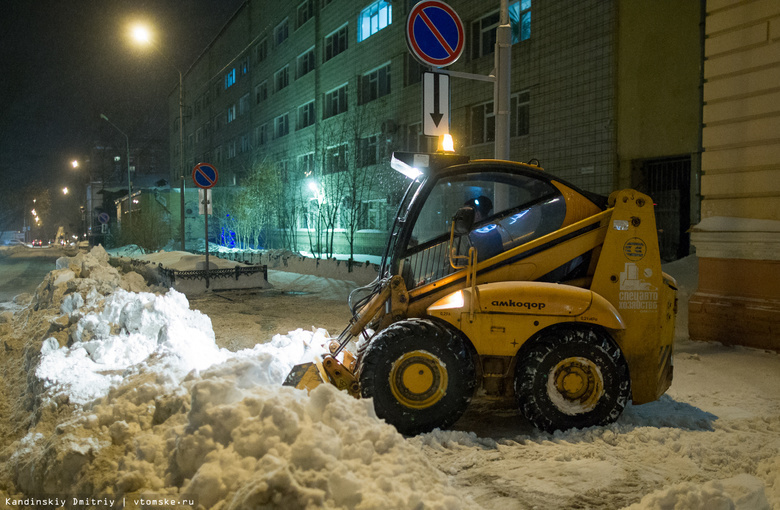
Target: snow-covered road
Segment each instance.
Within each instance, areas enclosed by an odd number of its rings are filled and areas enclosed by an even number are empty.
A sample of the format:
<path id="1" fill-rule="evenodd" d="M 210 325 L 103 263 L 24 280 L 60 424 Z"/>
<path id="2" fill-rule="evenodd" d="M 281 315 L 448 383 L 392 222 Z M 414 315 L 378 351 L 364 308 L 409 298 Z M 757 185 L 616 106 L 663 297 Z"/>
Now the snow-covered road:
<path id="1" fill-rule="evenodd" d="M 180 294 L 157 295 L 133 274 L 118 274 L 102 253 L 96 252 L 63 262 L 47 278 L 29 302 L 0 314 L 0 349 L 4 354 L 0 367 L 0 507 L 23 508 L 19 502 L 54 494 L 131 501 L 136 497 L 195 500 L 201 508 L 423 508 L 550 509 L 573 508 L 691 509 L 780 509 L 780 354 L 758 350 L 692 342 L 686 339 L 685 306 L 680 307 L 673 387 L 659 402 L 629 408 L 614 425 L 547 435 L 530 428 L 510 403 L 477 400 L 453 429 L 405 438 L 376 417 L 369 401 L 355 400 L 325 384 L 310 394 L 277 385 L 288 367 L 326 338 L 325 330 L 312 330 L 312 318 L 343 314 L 344 282 L 286 273 L 268 275 L 278 292 L 289 292 L 278 309 L 266 298 L 255 315 L 243 295 L 243 314 L 201 299 L 193 300 L 214 317 L 199 312 Z M 695 285 L 695 259 L 686 259 L 665 268 L 680 281 L 683 301 Z M 288 333 L 271 329 L 289 324 L 296 319 L 301 329 Z M 292 308 L 290 300 L 298 290 L 306 306 Z M 275 322 L 262 322 L 263 315 L 276 316 Z"/>

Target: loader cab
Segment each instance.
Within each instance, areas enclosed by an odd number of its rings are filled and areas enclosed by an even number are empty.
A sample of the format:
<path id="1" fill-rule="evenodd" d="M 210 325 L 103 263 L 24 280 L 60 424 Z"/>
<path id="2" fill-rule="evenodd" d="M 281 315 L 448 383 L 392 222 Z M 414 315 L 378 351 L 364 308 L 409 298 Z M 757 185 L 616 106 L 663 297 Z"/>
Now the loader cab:
<path id="1" fill-rule="evenodd" d="M 457 271 L 449 264 L 450 232 L 453 219 L 464 207 L 471 211 L 467 227 L 468 232 L 455 237 L 453 249 L 463 255 L 472 246 L 476 248 L 478 262 L 489 260 L 515 247 L 537 239 L 603 209 L 600 197 L 589 196 L 570 185 L 556 180 L 535 165 L 494 160 L 481 160 L 439 168 L 430 168 L 427 174 L 418 178 L 419 183 L 410 188 L 400 211 L 394 235 L 390 264 L 391 273 L 402 275 L 409 290 L 437 281 Z M 582 267 L 584 260 L 575 261 L 556 275 L 550 275 L 549 281 L 559 280 Z"/>

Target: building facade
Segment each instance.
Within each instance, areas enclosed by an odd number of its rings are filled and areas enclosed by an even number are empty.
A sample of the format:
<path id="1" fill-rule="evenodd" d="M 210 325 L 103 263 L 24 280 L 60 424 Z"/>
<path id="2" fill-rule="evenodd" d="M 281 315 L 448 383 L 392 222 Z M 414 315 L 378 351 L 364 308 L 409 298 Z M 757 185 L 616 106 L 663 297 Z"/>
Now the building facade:
<path id="1" fill-rule="evenodd" d="M 701 187 L 702 199 L 702 221 L 693 229 L 692 238 L 699 260 L 699 288 L 689 301 L 689 326 L 691 338 L 780 350 L 780 181 L 780 140 L 777 136 L 780 119 L 780 90 L 777 85 L 780 78 L 780 3 L 772 1 L 707 0 L 704 74 L 703 145 Z"/>
<path id="2" fill-rule="evenodd" d="M 373 252 L 393 218 L 400 187 L 388 165 L 393 150 L 426 151 L 435 149 L 435 141 L 422 135 L 421 74 L 425 69 L 407 51 L 404 24 L 415 1 L 357 0 L 308 0 L 284 4 L 268 0 L 247 0 L 184 76 L 183 156 L 185 175 L 200 161 L 213 162 L 221 172 L 218 188 L 242 187 L 253 174 L 271 173 L 300 199 L 294 217 L 285 221 L 302 245 L 311 240 L 311 229 L 349 230 L 350 225 L 371 242 L 361 248 Z M 513 32 L 512 58 L 510 160 L 527 161 L 537 159 L 546 170 L 590 191 L 606 194 L 621 187 L 633 186 L 661 198 L 659 222 L 670 235 L 661 245 L 667 259 L 687 254 L 687 227 L 698 218 L 698 176 L 700 164 L 701 3 L 665 0 L 647 5 L 614 1 L 561 2 L 550 0 L 509 1 Z M 477 158 L 493 158 L 495 126 L 492 83 L 455 77 L 451 78 L 451 125 L 456 151 Z M 487 76 L 494 67 L 494 48 L 499 2 L 450 1 L 465 26 L 466 46 L 462 57 L 448 70 Z M 179 90 L 169 95 L 170 161 L 179 162 Z M 188 220 L 187 236 L 199 236 L 195 215 Z M 368 192 L 356 194 L 357 182 L 369 178 Z M 173 165 L 171 183 L 179 182 L 179 165 Z M 332 210 L 332 219 L 322 213 L 330 203 Z M 346 211 L 360 215 L 357 225 Z M 348 237 L 337 235 L 337 243 Z"/>

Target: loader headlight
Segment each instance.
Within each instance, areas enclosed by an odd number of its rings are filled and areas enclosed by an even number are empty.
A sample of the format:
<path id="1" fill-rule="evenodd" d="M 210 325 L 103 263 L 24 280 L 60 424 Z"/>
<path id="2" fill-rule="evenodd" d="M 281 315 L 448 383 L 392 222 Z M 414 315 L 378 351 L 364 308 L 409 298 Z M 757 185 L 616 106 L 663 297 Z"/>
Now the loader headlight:
<path id="1" fill-rule="evenodd" d="M 443 298 L 431 305 L 428 310 L 438 310 L 460 308 L 464 307 L 465 303 L 464 296 L 462 290 L 460 290 Z"/>

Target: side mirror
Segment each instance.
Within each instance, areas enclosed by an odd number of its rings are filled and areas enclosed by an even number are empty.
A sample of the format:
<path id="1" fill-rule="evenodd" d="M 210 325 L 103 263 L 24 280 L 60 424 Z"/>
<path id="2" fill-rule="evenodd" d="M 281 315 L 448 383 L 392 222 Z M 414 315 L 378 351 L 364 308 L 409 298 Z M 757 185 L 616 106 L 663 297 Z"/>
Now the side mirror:
<path id="1" fill-rule="evenodd" d="M 453 217 L 454 234 L 459 235 L 466 235 L 471 231 L 475 221 L 475 212 L 474 207 L 466 206 L 459 208 Z"/>

